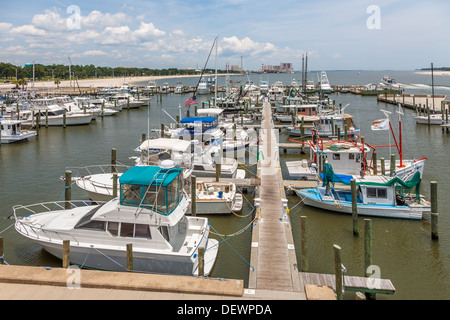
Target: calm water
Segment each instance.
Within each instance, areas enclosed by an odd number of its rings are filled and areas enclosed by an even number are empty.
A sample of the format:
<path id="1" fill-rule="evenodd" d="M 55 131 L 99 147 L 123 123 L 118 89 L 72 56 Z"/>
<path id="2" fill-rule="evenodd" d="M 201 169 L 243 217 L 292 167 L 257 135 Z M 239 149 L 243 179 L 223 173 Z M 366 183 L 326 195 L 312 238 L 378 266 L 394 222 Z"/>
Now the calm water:
<path id="1" fill-rule="evenodd" d="M 5 219 L 12 214 L 12 205 L 59 200 L 63 198 L 64 184 L 60 179 L 67 167 L 78 167 L 110 163 L 111 148 L 116 148 L 118 161 L 125 164 L 133 165 L 129 157 L 137 155 L 132 150 L 139 145 L 141 134 L 148 131 L 148 114 L 150 114 L 150 128 L 159 128 L 161 123 L 168 124 L 172 121 L 161 109 L 174 116 L 178 113 L 179 108 L 189 95 L 164 95 L 160 103 L 153 97 L 149 110 L 145 107 L 133 110 L 123 110 L 117 117 L 106 117 L 88 126 L 61 128 L 42 128 L 38 138 L 24 143 L 0 146 L 0 159 L 0 231 L 5 243 L 5 259 L 9 264 L 44 266 L 60 266 L 61 262 L 47 253 L 39 246 L 19 236 L 12 226 L 13 220 Z M 390 279 L 398 291 L 392 296 L 378 295 L 377 299 L 450 299 L 450 293 L 450 239 L 449 197 L 450 187 L 447 181 L 450 171 L 449 152 L 450 135 L 443 134 L 440 127 L 417 126 L 412 120 L 412 110 L 404 110 L 403 124 L 404 158 L 415 158 L 428 157 L 421 191 L 429 198 L 429 182 L 438 180 L 439 200 L 439 241 L 431 241 L 429 220 L 407 221 L 393 219 L 373 218 L 373 262 L 380 267 L 382 278 Z M 296 247 L 299 248 L 299 218 L 303 215 L 308 216 L 307 229 L 310 272 L 334 273 L 333 243 L 341 246 L 343 262 L 347 269 L 347 275 L 363 275 L 364 236 L 364 218 L 359 219 L 360 237 L 353 237 L 351 216 L 336 214 L 298 205 L 299 198 L 291 196 L 289 203 Z M 212 277 L 247 279 L 249 271 L 251 228 L 235 236 L 224 236 L 219 252 L 219 256 Z M 346 111 L 353 115 L 367 141 L 372 144 L 389 144 L 389 137 L 383 132 L 372 132 L 369 127 L 373 121 L 384 117 L 380 109 L 395 111 L 394 106 L 377 103 L 376 97 L 363 97 L 350 94 L 336 95 L 331 98 L 344 105 L 350 104 Z M 383 76 L 387 75 L 406 85 L 405 93 L 431 93 L 431 76 L 418 75 L 408 71 L 362 72 L 351 71 L 339 72 L 328 72 L 331 84 L 357 84 L 378 83 Z M 245 228 L 251 220 L 251 216 L 242 217 L 228 216 L 210 217 L 212 227 L 221 235 L 230 235 Z M 262 80 L 290 84 L 293 79 L 301 79 L 301 74 L 286 75 L 252 75 L 242 78 L 234 77 L 243 84 L 249 79 L 257 84 Z M 450 77 L 435 76 L 436 94 L 447 94 L 450 90 Z M 299 155 L 292 150 L 281 156 L 283 162 L 298 159 Z M 75 187 L 72 191 L 72 199 L 86 199 L 85 193 Z M 250 212 L 252 208 L 252 196 L 250 193 L 243 214 Z M 186 85 L 196 85 L 197 79 L 189 78 L 180 80 Z M 389 159 L 390 150 L 378 150 L 379 155 Z M 255 171 L 253 167 L 246 167 L 249 176 Z M 167 82 L 172 85 L 179 81 L 173 79 L 157 83 Z M 280 139 L 287 142 L 288 136 L 281 134 Z M 199 101 L 206 100 L 208 96 L 198 96 Z M 316 80 L 316 74 L 310 74 L 310 80 Z M 220 78 L 219 84 L 224 84 L 224 78 Z M 353 294 L 347 294 L 345 298 L 352 298 Z M 212 237 L 222 240 L 221 236 Z"/>

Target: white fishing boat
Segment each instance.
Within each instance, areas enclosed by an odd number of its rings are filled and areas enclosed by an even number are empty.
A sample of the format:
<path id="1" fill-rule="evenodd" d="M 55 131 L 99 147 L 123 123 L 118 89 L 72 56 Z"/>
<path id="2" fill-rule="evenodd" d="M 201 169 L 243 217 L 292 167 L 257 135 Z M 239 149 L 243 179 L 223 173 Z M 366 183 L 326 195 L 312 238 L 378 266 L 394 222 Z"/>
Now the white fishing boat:
<path id="1" fill-rule="evenodd" d="M 196 182 L 196 214 L 226 214 L 235 213 L 241 211 L 243 206 L 243 197 L 238 191 L 235 184 L 231 182 L 209 182 L 202 181 L 200 177 Z M 185 188 L 189 197 L 191 197 L 191 193 L 190 188 Z M 187 213 L 191 213 L 190 207 Z"/>
<path id="2" fill-rule="evenodd" d="M 201 95 L 205 94 L 209 94 L 211 92 L 209 83 L 208 82 L 206 79 L 202 78 L 199 82 L 197 90 L 197 94 Z"/>
<path id="3" fill-rule="evenodd" d="M 185 90 L 185 89 L 184 85 L 180 82 L 178 82 L 175 87 L 174 93 L 177 94 L 183 94 Z"/>
<path id="4" fill-rule="evenodd" d="M 320 137 L 329 137 L 337 134 L 335 125 L 339 129 L 341 138 L 345 135 L 345 125 L 347 128 L 348 132 L 359 133 L 360 129 L 356 127 L 356 125 L 353 120 L 353 116 L 348 114 L 337 111 L 334 113 L 321 113 L 314 116 L 305 116 L 301 115 L 297 116 L 297 124 L 293 126 L 286 126 L 285 131 L 291 136 L 302 136 L 301 124 L 302 118 L 304 125 L 304 136 L 311 136 L 314 132 L 318 132 Z"/>
<path id="5" fill-rule="evenodd" d="M 12 143 L 26 140 L 37 135 L 36 131 L 27 130 L 23 130 L 21 125 L 23 121 L 17 120 L 6 120 L 0 115 L 1 139 L 0 138 L 1 143 L 8 144 Z"/>
<path id="6" fill-rule="evenodd" d="M 268 82 L 264 80 L 261 80 L 260 82 L 259 91 L 260 89 L 260 94 L 264 94 L 263 95 L 268 93 L 269 87 Z"/>
<path id="7" fill-rule="evenodd" d="M 35 116 L 33 119 L 33 114 L 37 114 L 40 110 L 40 125 L 57 126 L 64 126 L 64 118 L 67 126 L 86 125 L 90 124 L 93 119 L 93 115 L 86 113 L 73 111 L 67 112 L 64 117 L 64 109 L 59 106 L 55 104 L 51 104 L 45 107 L 35 107 L 28 109 L 20 111 L 19 114 L 20 120 L 23 120 L 23 125 L 30 126 L 35 126 Z"/>
<path id="8" fill-rule="evenodd" d="M 162 94 L 166 94 L 170 93 L 170 87 L 168 83 L 166 82 L 161 86 L 160 91 Z"/>
<path id="9" fill-rule="evenodd" d="M 320 78 L 318 84 L 318 90 L 324 93 L 326 93 L 328 94 L 333 92 L 333 90 L 328 79 L 328 77 L 325 71 L 322 71 L 320 75 Z"/>
<path id="10" fill-rule="evenodd" d="M 209 239 L 209 226 L 208 219 L 203 217 L 187 217 L 185 214 L 190 204 L 184 193 L 184 182 L 181 176 L 182 168 L 163 169 L 153 166 L 135 167 L 131 168 L 120 177 L 120 196 L 104 204 L 92 204 L 82 201 L 44 203 L 26 206 L 19 205 L 14 207 L 15 227 L 18 233 L 40 245 L 51 254 L 61 259 L 63 254 L 63 240 L 70 240 L 70 263 L 87 268 L 116 271 L 127 271 L 127 244 L 131 244 L 133 252 L 133 271 L 178 275 L 198 275 L 198 248 L 204 248 L 204 275 L 206 276 L 211 272 L 217 256 L 218 248 L 218 240 Z M 67 204 L 72 207 L 66 209 Z"/>
<path id="11" fill-rule="evenodd" d="M 277 81 L 269 88 L 268 93 L 269 100 L 270 102 L 281 101 L 284 95 L 284 86 L 282 82 L 281 81 Z"/>
<path id="12" fill-rule="evenodd" d="M 388 76 L 384 76 L 381 80 L 380 85 L 381 86 L 385 88 L 399 88 L 400 86 L 396 81 Z"/>
<path id="13" fill-rule="evenodd" d="M 112 97 L 112 101 L 117 101 L 117 104 L 121 104 L 123 109 L 130 108 L 130 109 L 134 108 L 138 108 L 144 105 L 148 101 L 137 99 L 135 97 L 128 93 L 120 93 L 122 94 L 117 94 Z"/>
<path id="14" fill-rule="evenodd" d="M 375 171 L 379 176 L 383 172 L 379 159 L 376 164 L 377 170 L 374 170 L 373 155 L 374 147 L 361 141 L 354 140 L 344 141 L 335 139 L 331 140 L 321 139 L 315 143 L 311 139 L 305 143 L 309 145 L 310 155 L 309 159 L 305 159 L 298 161 L 287 161 L 286 165 L 290 178 L 302 180 L 316 180 L 317 177 L 315 168 L 317 168 L 318 164 L 326 162 L 331 165 L 336 175 L 358 175 L 362 176 L 369 175 L 374 175 Z M 400 160 L 396 161 L 394 175 L 404 181 L 409 182 L 417 171 L 422 178 L 426 158 L 417 159 L 403 160 L 400 164 Z M 384 171 L 389 174 L 390 170 L 390 160 L 386 160 Z"/>
<path id="15" fill-rule="evenodd" d="M 354 176 L 349 176 L 349 180 L 344 183 L 348 185 L 353 178 L 356 182 L 357 188 L 356 195 L 357 211 L 358 215 L 393 218 L 410 219 L 422 219 L 423 214 L 431 211 L 431 207 L 429 202 L 424 200 L 420 194 L 416 194 L 400 192 L 400 187 L 405 187 L 406 189 L 417 188 L 420 183 L 420 173 L 416 172 L 413 179 L 407 184 L 397 177 L 389 179 L 383 176 L 365 176 L 362 178 Z M 324 181 L 324 186 L 317 186 L 316 188 L 304 189 L 296 189 L 295 192 L 302 200 L 305 205 L 329 211 L 341 213 L 352 214 L 352 196 L 348 186 L 343 188 L 328 186 Z M 332 181 L 343 182 L 342 177 Z"/>

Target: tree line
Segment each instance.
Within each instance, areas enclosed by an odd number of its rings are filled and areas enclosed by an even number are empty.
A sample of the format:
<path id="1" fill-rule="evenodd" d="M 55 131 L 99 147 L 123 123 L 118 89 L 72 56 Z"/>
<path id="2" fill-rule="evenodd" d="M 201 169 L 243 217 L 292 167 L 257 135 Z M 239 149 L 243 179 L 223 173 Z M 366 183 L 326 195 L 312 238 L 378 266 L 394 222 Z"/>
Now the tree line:
<path id="1" fill-rule="evenodd" d="M 109 77 L 151 76 L 182 75 L 194 75 L 200 73 L 193 69 L 180 69 L 176 68 L 160 69 L 141 68 L 131 67 L 104 67 L 96 66 L 92 65 L 72 65 L 70 68 L 72 75 L 72 79 L 104 78 Z M 70 79 L 69 66 L 59 64 L 47 65 L 35 64 L 34 71 L 36 81 L 52 79 L 66 80 Z M 33 65 L 18 66 L 8 63 L 0 62 L 0 78 L 4 80 L 11 80 L 22 79 L 28 80 L 33 78 Z M 206 69 L 204 73 L 214 73 L 213 69 Z M 223 73 L 225 71 L 221 70 L 217 72 Z"/>

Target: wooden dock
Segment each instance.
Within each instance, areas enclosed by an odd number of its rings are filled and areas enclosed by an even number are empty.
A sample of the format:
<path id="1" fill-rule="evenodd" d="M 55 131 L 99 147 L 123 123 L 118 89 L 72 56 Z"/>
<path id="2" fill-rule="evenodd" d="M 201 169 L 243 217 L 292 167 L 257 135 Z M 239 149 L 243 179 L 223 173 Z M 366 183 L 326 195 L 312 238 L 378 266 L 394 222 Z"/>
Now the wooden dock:
<path id="1" fill-rule="evenodd" d="M 344 276 L 343 282 L 343 286 L 346 291 L 360 292 L 378 294 L 395 294 L 396 290 L 391 281 L 386 279 L 371 278 L 352 276 Z M 331 274 L 320 274 L 316 273 L 300 272 L 300 276 L 301 282 L 305 285 L 311 285 L 324 286 L 331 287 L 335 292 L 336 288 L 335 275 Z"/>
<path id="2" fill-rule="evenodd" d="M 450 104 L 450 100 L 449 102 L 446 95 L 434 95 L 434 99 L 432 95 L 404 94 L 399 95 L 389 94 L 380 94 L 377 99 L 379 102 L 383 102 L 391 104 L 399 104 L 403 107 L 413 109 L 417 107 L 425 108 L 428 106 L 432 112 L 440 113 L 442 107 Z"/>
<path id="3" fill-rule="evenodd" d="M 255 201 L 258 208 L 258 219 L 256 224 L 253 228 L 251 255 L 250 261 L 251 267 L 249 275 L 249 289 L 283 291 L 303 293 L 305 289 L 300 284 L 291 226 L 287 211 L 287 205 L 280 165 L 278 142 L 276 138 L 271 112 L 270 104 L 265 101 L 263 111 L 264 117 L 261 125 L 260 136 L 260 152 L 264 153 L 264 158 L 259 160 L 257 172 L 260 183 L 257 187 L 258 191 L 258 197 Z"/>

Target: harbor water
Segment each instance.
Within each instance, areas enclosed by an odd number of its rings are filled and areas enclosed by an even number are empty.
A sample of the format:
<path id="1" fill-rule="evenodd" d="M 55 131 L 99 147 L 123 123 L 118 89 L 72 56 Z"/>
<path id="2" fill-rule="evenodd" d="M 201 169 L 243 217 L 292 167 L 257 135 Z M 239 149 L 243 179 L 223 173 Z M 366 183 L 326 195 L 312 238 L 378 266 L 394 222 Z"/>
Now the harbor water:
<path id="1" fill-rule="evenodd" d="M 0 234 L 4 239 L 4 259 L 8 264 L 59 267 L 62 262 L 46 252 L 38 245 L 20 236 L 13 228 L 14 220 L 10 219 L 13 205 L 26 205 L 40 202 L 64 200 L 64 182 L 60 179 L 68 168 L 110 164 L 111 148 L 117 149 L 117 162 L 132 166 L 135 161 L 129 158 L 138 155 L 133 151 L 140 143 L 142 134 L 157 136 L 151 129 L 160 129 L 161 122 L 168 126 L 173 121 L 163 110 L 174 118 L 180 111 L 184 115 L 186 111 L 184 104 L 191 94 L 166 94 L 153 97 L 149 106 L 137 109 L 123 110 L 118 116 L 101 118 L 87 126 L 41 128 L 38 137 L 22 143 L 0 146 Z M 407 300 L 450 299 L 450 196 L 450 185 L 447 181 L 450 177 L 450 134 L 443 132 L 440 126 L 416 125 L 412 116 L 413 110 L 403 109 L 402 124 L 404 159 L 427 157 L 421 189 L 426 198 L 430 198 L 430 180 L 438 183 L 439 240 L 432 240 L 429 216 L 420 221 L 380 218 L 372 218 L 373 234 L 373 261 L 379 277 L 391 280 L 396 289 L 395 296 L 378 295 L 377 299 Z M 342 247 L 342 260 L 347 270 L 345 275 L 364 276 L 364 218 L 358 218 L 359 237 L 352 234 L 352 217 L 303 206 L 298 197 L 290 195 L 289 200 L 290 216 L 298 260 L 300 262 L 299 216 L 307 216 L 307 227 L 309 272 L 334 273 L 333 243 Z M 251 246 L 251 212 L 253 208 L 253 194 L 244 193 L 245 205 L 241 215 L 209 216 L 214 238 L 221 241 L 218 258 L 211 277 L 245 279 L 245 286 L 252 268 L 249 263 Z M 388 145 L 394 142 L 388 131 L 372 131 L 370 125 L 375 120 L 385 118 L 382 109 L 392 112 L 391 119 L 395 131 L 398 132 L 398 115 L 396 106 L 378 102 L 375 96 L 365 97 L 349 93 L 329 95 L 337 104 L 348 105 L 346 112 L 352 115 L 366 141 L 372 145 Z M 328 73 L 331 85 L 364 85 L 368 83 L 378 83 L 383 76 L 388 75 L 404 85 L 405 93 L 420 94 L 431 94 L 431 76 L 417 74 L 411 71 L 337 71 Z M 298 74 L 254 75 L 235 78 L 243 84 L 249 79 L 258 85 L 260 80 L 267 80 L 271 84 L 281 80 L 286 86 L 302 75 Z M 447 95 L 450 91 L 450 76 L 434 76 L 435 94 Z M 285 153 L 280 150 L 283 174 L 288 179 L 285 161 L 299 160 L 299 150 L 289 150 Z M 377 150 L 378 157 L 389 159 L 395 148 L 381 148 Z M 87 199 L 86 194 L 75 186 L 72 189 L 72 199 Z M 183 78 L 183 84 L 196 86 L 198 78 Z M 255 166 L 243 165 L 248 177 L 255 174 Z M 287 142 L 290 137 L 280 132 L 280 141 Z M 165 81 L 174 86 L 181 79 L 169 79 Z M 212 97 L 199 94 L 198 101 L 205 101 Z M 219 77 L 219 85 L 225 85 L 225 77 Z M 310 73 L 310 80 L 317 81 L 315 73 Z M 354 295 L 347 293 L 344 297 L 351 299 Z"/>

